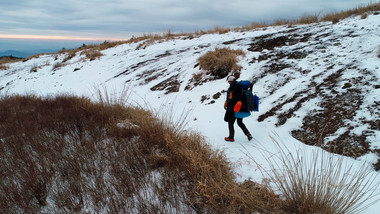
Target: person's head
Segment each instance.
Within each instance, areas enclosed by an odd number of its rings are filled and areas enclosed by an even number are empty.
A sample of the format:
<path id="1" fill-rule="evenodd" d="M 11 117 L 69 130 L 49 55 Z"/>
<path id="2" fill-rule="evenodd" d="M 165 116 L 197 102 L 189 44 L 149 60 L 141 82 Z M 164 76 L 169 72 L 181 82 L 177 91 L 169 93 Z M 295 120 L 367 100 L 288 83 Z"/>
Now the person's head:
<path id="1" fill-rule="evenodd" d="M 230 76 L 228 76 L 227 80 L 229 84 L 230 84 L 237 79 L 236 78 L 236 77 L 232 75 Z"/>

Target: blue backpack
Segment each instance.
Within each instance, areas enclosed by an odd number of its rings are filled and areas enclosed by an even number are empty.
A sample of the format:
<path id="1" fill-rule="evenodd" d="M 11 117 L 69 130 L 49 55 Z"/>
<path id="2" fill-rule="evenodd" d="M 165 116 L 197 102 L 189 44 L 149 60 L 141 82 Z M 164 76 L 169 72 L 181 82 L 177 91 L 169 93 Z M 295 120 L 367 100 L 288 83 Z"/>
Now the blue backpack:
<path id="1" fill-rule="evenodd" d="M 243 93 L 242 95 L 244 95 L 246 99 L 243 98 L 242 100 L 243 102 L 243 106 L 244 104 L 246 105 L 248 110 L 258 112 L 259 110 L 259 97 L 255 95 L 252 94 L 253 85 L 250 81 L 246 80 L 243 80 L 238 82 L 241 88 Z M 246 103 L 244 103 L 244 100 L 246 100 Z"/>

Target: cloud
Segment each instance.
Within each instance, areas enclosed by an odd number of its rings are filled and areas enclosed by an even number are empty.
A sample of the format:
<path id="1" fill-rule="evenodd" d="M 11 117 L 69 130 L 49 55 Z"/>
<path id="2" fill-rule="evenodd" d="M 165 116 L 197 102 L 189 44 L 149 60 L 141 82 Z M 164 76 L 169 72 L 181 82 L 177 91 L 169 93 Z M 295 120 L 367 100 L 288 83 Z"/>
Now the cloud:
<path id="1" fill-rule="evenodd" d="M 0 34 L 41 34 L 50 35 L 55 34 L 106 37 L 127 37 L 133 34 L 157 32 L 170 30 L 176 32 L 192 32 L 196 30 L 204 30 L 216 27 L 231 27 L 247 25 L 253 22 L 270 21 L 278 19 L 291 19 L 299 17 L 304 14 L 337 11 L 353 8 L 361 4 L 368 4 L 368 0 L 290 0 L 286 1 L 280 0 L 263 1 L 259 0 L 191 0 L 140 0 L 136 1 L 128 0 L 57 0 L 53 1 L 35 0 L 31 1 L 25 0 L 10 1 L 6 0 L 0 0 L 0 21 L 1 27 Z"/>

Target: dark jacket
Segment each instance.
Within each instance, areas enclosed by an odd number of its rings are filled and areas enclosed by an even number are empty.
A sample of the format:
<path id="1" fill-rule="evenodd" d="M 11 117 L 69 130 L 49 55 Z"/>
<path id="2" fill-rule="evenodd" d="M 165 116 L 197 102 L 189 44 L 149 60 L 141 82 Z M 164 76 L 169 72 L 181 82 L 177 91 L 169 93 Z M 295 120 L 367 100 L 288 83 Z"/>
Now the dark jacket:
<path id="1" fill-rule="evenodd" d="M 226 99 L 227 105 L 227 111 L 233 111 L 234 107 L 239 100 L 240 102 L 241 98 L 242 90 L 240 86 L 238 85 L 237 81 L 233 81 L 228 89 L 227 94 L 227 101 Z"/>
<path id="2" fill-rule="evenodd" d="M 247 104 L 246 97 L 241 95 L 243 93 L 240 85 L 238 85 L 237 81 L 233 81 L 227 91 L 226 108 L 226 113 L 224 119 L 227 122 L 231 119 L 235 117 L 234 107 L 238 101 L 241 101 L 243 105 L 242 106 L 240 111 L 247 112 L 248 112 L 246 102 Z"/>

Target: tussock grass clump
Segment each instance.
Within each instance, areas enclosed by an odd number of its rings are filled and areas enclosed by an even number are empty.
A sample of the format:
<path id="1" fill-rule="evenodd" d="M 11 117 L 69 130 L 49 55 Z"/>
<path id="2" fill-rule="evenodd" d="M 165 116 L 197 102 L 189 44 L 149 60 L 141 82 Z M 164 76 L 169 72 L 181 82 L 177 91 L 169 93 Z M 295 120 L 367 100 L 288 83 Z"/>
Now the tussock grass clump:
<path id="1" fill-rule="evenodd" d="M 172 122 L 158 119 L 151 112 L 138 108 L 109 103 L 110 99 L 102 98 L 104 102 L 94 103 L 88 99 L 67 95 L 61 95 L 56 97 L 16 96 L 5 96 L 0 99 L 0 213 L 177 213 L 230 213 L 279 212 L 282 201 L 266 187 L 249 181 L 239 184 L 234 181 L 234 175 L 229 164 L 221 151 L 213 151 L 205 142 L 202 136 L 179 129 Z"/>
<path id="2" fill-rule="evenodd" d="M 225 77 L 231 73 L 236 73 L 240 72 L 241 67 L 238 63 L 238 56 L 245 56 L 245 53 L 241 50 L 233 50 L 229 48 L 217 48 L 213 51 L 211 51 L 202 56 L 198 60 L 199 66 L 209 74 L 216 79 L 220 79 Z"/>
<path id="3" fill-rule="evenodd" d="M 269 154 L 271 158 L 268 158 L 271 170 L 265 173 L 275 185 L 281 193 L 285 200 L 284 207 L 285 212 L 290 213 L 328 213 L 335 214 L 360 213 L 370 206 L 376 203 L 380 200 L 379 196 L 374 194 L 380 184 L 375 182 L 377 174 L 368 167 L 354 168 L 353 164 L 349 164 L 343 160 L 343 157 L 337 157 L 336 155 L 319 150 L 310 154 L 300 151 L 292 154 L 287 147 L 281 145 L 273 138 L 272 138 L 278 148 L 279 153 L 273 154 Z"/>

